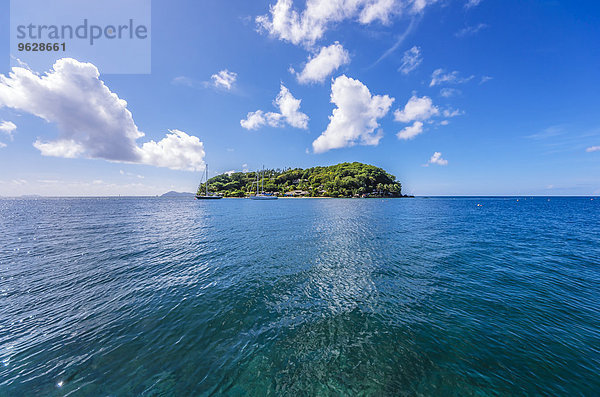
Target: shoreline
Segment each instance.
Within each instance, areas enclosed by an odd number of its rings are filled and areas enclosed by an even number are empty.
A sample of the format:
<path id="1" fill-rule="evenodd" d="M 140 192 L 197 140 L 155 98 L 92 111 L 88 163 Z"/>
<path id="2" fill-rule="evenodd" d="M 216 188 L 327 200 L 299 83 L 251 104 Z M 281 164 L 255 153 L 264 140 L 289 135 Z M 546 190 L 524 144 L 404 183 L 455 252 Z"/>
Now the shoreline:
<path id="1" fill-rule="evenodd" d="M 474 198 L 481 199 L 485 198 L 490 199 L 509 199 L 516 198 L 520 199 L 551 198 L 575 198 L 600 199 L 600 195 L 500 195 L 496 196 L 484 195 L 458 195 L 454 196 L 448 195 L 417 195 L 413 196 L 391 197 L 367 197 L 370 198 L 425 198 L 430 199 L 434 198 L 443 199 L 457 199 L 462 198 L 467 199 Z M 194 198 L 195 194 L 191 192 L 189 196 L 173 196 L 151 195 L 111 195 L 99 196 L 93 195 L 71 196 L 44 196 L 40 195 L 32 196 L 0 196 L 0 200 L 5 199 L 35 200 L 42 199 L 69 199 L 98 198 L 106 199 L 113 198 L 121 198 L 125 199 L 136 198 L 174 198 L 185 199 Z M 317 199 L 325 198 L 331 199 L 334 197 L 278 197 L 282 198 L 300 199 L 305 198 Z M 240 199 L 248 197 L 222 197 L 229 199 Z M 352 197 L 341 197 L 344 198 L 354 198 Z"/>

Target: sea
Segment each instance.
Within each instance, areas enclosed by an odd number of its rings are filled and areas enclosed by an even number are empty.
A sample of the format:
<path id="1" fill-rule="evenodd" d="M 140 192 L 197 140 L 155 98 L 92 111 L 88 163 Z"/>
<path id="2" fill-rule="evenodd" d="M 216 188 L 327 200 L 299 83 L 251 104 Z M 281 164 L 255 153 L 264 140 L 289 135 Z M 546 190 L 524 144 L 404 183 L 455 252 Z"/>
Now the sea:
<path id="1" fill-rule="evenodd" d="M 0 396 L 330 396 L 489 396 L 512 395 L 596 396 L 600 395 L 600 199 L 596 197 L 423 197 L 399 199 L 286 199 L 262 201 L 239 199 L 145 198 L 54 198 L 0 199 Z"/>

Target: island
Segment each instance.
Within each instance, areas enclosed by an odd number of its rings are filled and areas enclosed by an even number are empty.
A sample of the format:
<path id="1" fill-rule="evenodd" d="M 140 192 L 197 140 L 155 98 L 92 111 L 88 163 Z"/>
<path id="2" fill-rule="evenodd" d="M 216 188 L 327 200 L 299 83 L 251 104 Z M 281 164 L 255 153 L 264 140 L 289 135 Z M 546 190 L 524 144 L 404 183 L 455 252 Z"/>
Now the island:
<path id="1" fill-rule="evenodd" d="M 316 197 L 351 198 L 411 197 L 402 195 L 402 184 L 397 181 L 395 176 L 378 167 L 357 162 L 353 162 L 321 167 L 321 166 L 304 169 L 299 168 L 275 169 L 268 169 L 259 172 L 259 178 L 262 182 L 264 177 L 264 192 L 283 197 Z M 246 197 L 256 192 L 257 172 L 229 172 L 208 179 L 208 190 L 224 197 Z M 206 191 L 206 186 L 203 182 L 198 189 L 199 193 Z"/>
<path id="2" fill-rule="evenodd" d="M 185 198 L 194 197 L 195 195 L 194 193 L 184 192 L 169 191 L 161 195 L 161 197 L 172 197 Z"/>

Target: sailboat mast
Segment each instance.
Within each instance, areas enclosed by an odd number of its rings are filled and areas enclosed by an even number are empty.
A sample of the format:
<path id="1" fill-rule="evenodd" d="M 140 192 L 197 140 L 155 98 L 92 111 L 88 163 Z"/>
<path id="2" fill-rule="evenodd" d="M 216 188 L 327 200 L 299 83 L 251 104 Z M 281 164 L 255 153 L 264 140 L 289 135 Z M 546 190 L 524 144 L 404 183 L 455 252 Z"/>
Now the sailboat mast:
<path id="1" fill-rule="evenodd" d="M 206 166 L 206 184 L 205 182 L 206 186 L 205 186 L 206 188 L 206 196 L 208 196 L 208 163 Z"/>

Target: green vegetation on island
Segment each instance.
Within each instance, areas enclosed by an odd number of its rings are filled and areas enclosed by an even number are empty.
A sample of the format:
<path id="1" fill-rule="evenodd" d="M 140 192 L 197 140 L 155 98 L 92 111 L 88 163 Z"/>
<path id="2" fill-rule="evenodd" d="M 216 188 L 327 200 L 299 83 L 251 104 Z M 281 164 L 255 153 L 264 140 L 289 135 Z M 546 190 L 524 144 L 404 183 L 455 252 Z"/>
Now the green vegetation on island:
<path id="1" fill-rule="evenodd" d="M 299 197 L 403 197 L 401 191 L 401 183 L 397 182 L 396 177 L 377 167 L 357 162 L 343 163 L 331 166 L 302 169 L 270 169 L 259 172 L 261 180 L 264 172 L 264 192 L 280 196 Z M 257 172 L 236 172 L 218 175 L 208 180 L 209 191 L 216 193 L 225 197 L 245 197 L 256 192 Z M 205 184 L 200 184 L 198 192 L 205 192 Z"/>

